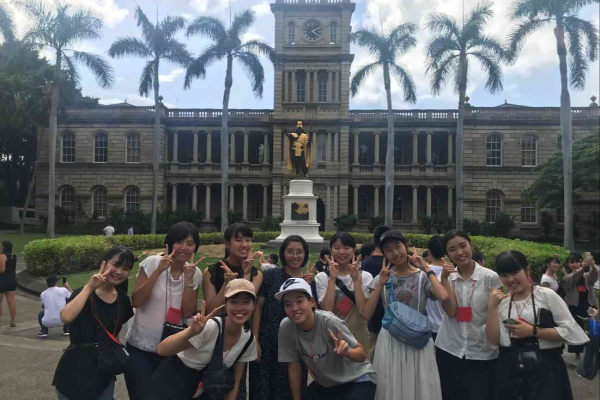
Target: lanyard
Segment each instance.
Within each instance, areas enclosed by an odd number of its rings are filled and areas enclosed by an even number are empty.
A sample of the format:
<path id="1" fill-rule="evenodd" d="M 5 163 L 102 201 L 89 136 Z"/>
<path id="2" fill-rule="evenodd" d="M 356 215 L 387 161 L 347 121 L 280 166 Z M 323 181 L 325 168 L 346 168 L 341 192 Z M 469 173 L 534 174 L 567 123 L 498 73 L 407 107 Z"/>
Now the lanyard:
<path id="1" fill-rule="evenodd" d="M 104 325 L 100 320 L 95 311 L 94 303 L 93 298 L 95 294 L 94 292 L 90 297 L 91 307 L 92 313 L 94 317 L 102 328 L 107 332 L 109 332 L 108 331 Z M 117 334 L 118 327 L 120 318 L 120 301 L 118 291 L 117 294 L 117 318 L 115 322 L 115 328 L 112 336 L 116 336 Z"/>
<path id="2" fill-rule="evenodd" d="M 471 294 L 470 294 L 468 302 L 466 307 L 471 307 L 472 301 L 474 294 L 474 289 L 477 282 L 475 281 L 471 287 Z M 455 285 L 456 287 L 456 281 L 454 281 L 454 288 L 453 288 L 456 293 Z M 457 299 L 457 304 L 458 302 L 458 297 Z"/>
<path id="3" fill-rule="evenodd" d="M 534 318 L 534 326 L 538 326 L 537 316 L 535 307 L 534 286 L 532 286 L 532 290 L 531 295 L 532 303 Z M 510 319 L 512 307 L 513 299 L 514 294 L 511 294 L 509 306 L 508 318 Z M 527 304 L 528 303 L 526 303 L 521 310 L 521 313 L 518 313 L 520 319 L 520 316 L 525 308 Z"/>

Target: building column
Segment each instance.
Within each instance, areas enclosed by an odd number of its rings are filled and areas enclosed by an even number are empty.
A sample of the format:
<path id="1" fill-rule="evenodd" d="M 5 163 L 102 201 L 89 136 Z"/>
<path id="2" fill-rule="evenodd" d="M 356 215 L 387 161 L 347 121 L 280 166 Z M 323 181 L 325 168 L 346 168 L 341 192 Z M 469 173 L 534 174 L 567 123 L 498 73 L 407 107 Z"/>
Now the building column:
<path id="1" fill-rule="evenodd" d="M 210 216 L 211 210 L 211 184 L 207 183 L 206 185 L 205 183 L 205 221 L 209 221 L 211 220 Z"/>
<path id="2" fill-rule="evenodd" d="M 304 100 L 305 103 L 310 102 L 309 84 L 310 80 L 309 82 L 310 77 L 308 71 L 306 71 L 304 72 L 305 76 L 304 83 L 305 101 Z"/>
<path id="3" fill-rule="evenodd" d="M 336 131 L 334 135 L 334 161 L 338 162 L 339 160 L 340 162 L 340 154 L 339 150 L 340 138 L 340 132 L 338 131 Z"/>
<path id="4" fill-rule="evenodd" d="M 313 96 L 313 100 L 316 104 L 318 101 L 318 70 L 315 70 L 311 73 L 313 73 L 313 92 L 314 92 Z"/>
<path id="5" fill-rule="evenodd" d="M 212 163 L 212 131 L 207 131 L 206 158 L 206 163 Z"/>
<path id="6" fill-rule="evenodd" d="M 287 165 L 286 165 L 289 158 L 289 147 L 290 149 L 289 139 L 288 135 L 284 133 L 283 136 L 283 150 L 282 148 L 284 165 L 283 168 L 284 170 L 287 169 Z"/>
<path id="7" fill-rule="evenodd" d="M 427 186 L 426 189 L 427 189 L 426 196 L 426 215 L 429 217 L 431 217 L 432 213 L 432 188 L 431 186 Z"/>
<path id="8" fill-rule="evenodd" d="M 178 184 L 175 183 L 171 184 L 172 192 L 172 202 L 171 207 L 172 211 L 176 211 L 177 209 L 177 185 Z"/>
<path id="9" fill-rule="evenodd" d="M 454 165 L 453 154 L 453 132 L 449 132 L 448 135 L 448 165 Z"/>
<path id="10" fill-rule="evenodd" d="M 454 210 L 453 201 L 453 186 L 449 185 L 448 188 L 448 215 L 449 217 L 453 217 L 453 208 Z"/>
<path id="11" fill-rule="evenodd" d="M 331 212 L 331 203 L 332 205 L 331 198 L 331 187 L 332 186 L 328 185 L 326 187 L 326 220 L 330 220 L 331 218 L 332 213 Z"/>
<path id="12" fill-rule="evenodd" d="M 331 160 L 331 142 L 332 136 L 331 131 L 327 131 L 326 153 L 326 161 L 328 164 Z"/>
<path id="13" fill-rule="evenodd" d="M 235 139 L 235 132 L 230 132 L 230 157 L 229 162 L 231 163 L 235 163 Z"/>
<path id="14" fill-rule="evenodd" d="M 297 101 L 297 93 L 296 74 L 296 70 L 293 70 L 292 73 L 292 81 L 291 85 L 292 93 L 292 97 L 291 101 L 292 103 L 296 103 Z"/>
<path id="15" fill-rule="evenodd" d="M 413 134 L 413 160 L 412 164 L 415 165 L 419 165 L 418 158 L 418 136 L 419 132 L 418 131 L 414 131 Z"/>
<path id="16" fill-rule="evenodd" d="M 359 165 L 359 159 L 358 161 L 359 155 L 359 131 L 355 131 L 354 134 L 354 160 L 353 164 L 355 165 Z"/>
<path id="17" fill-rule="evenodd" d="M 248 218 L 247 207 L 248 209 L 248 187 L 247 183 L 242 185 L 243 189 L 243 216 L 244 220 L 247 220 Z"/>
<path id="18" fill-rule="evenodd" d="M 313 168 L 316 164 L 317 160 L 317 151 L 313 151 L 318 149 L 318 134 L 319 136 L 318 130 L 314 132 L 310 133 L 311 139 L 311 149 L 313 150 L 310 155 L 311 161 L 310 159 L 310 164 Z"/>
<path id="19" fill-rule="evenodd" d="M 412 186 L 413 191 L 412 202 L 412 220 L 413 224 L 417 224 L 418 222 L 418 186 Z"/>
<path id="20" fill-rule="evenodd" d="M 283 101 L 284 103 L 288 102 L 289 96 L 288 86 L 289 84 L 289 71 L 283 71 L 284 82 L 283 83 L 284 86 L 283 91 Z"/>
<path id="21" fill-rule="evenodd" d="M 374 141 L 375 139 L 374 154 L 374 164 L 376 165 L 380 164 L 380 132 L 375 132 L 375 136 Z"/>
<path id="22" fill-rule="evenodd" d="M 270 153 L 269 149 L 268 132 L 264 132 L 263 137 L 263 149 L 264 147 L 263 154 L 263 164 L 268 165 L 269 163 L 269 155 Z"/>
<path id="23" fill-rule="evenodd" d="M 426 161 L 427 165 L 432 165 L 432 140 L 433 132 L 429 131 L 428 133 L 427 131 L 427 136 L 426 155 Z"/>
<path id="24" fill-rule="evenodd" d="M 353 214 L 358 217 L 358 192 L 359 186 L 355 185 L 354 187 L 353 185 Z"/>
<path id="25" fill-rule="evenodd" d="M 178 131 L 173 131 L 173 154 L 172 159 L 174 163 L 178 163 Z"/>
<path id="26" fill-rule="evenodd" d="M 235 200 L 234 197 L 235 191 L 234 186 L 233 184 L 229 184 L 229 192 L 230 190 L 229 197 L 229 211 L 233 211 L 234 209 Z"/>
<path id="27" fill-rule="evenodd" d="M 197 203 L 198 189 L 198 185 L 199 184 L 195 183 L 193 184 L 192 185 L 192 211 L 196 211 L 198 206 Z"/>
<path id="28" fill-rule="evenodd" d="M 263 219 L 267 217 L 268 215 L 268 185 L 263 185 Z"/>
<path id="29" fill-rule="evenodd" d="M 334 200 L 333 213 L 333 217 L 336 218 L 338 217 L 338 213 L 339 195 L 339 188 L 336 184 L 334 187 Z"/>
<path id="30" fill-rule="evenodd" d="M 328 70 L 327 81 L 327 101 L 328 103 L 332 103 L 333 101 L 333 89 L 332 70 Z"/>
<path id="31" fill-rule="evenodd" d="M 197 130 L 192 132 L 193 136 L 193 157 L 192 162 L 194 163 L 198 163 L 198 136 L 199 132 Z"/>
<path id="32" fill-rule="evenodd" d="M 374 186 L 374 217 L 378 217 L 379 215 L 379 195 L 380 187 L 378 186 Z"/>
<path id="33" fill-rule="evenodd" d="M 249 159 L 248 155 L 249 153 L 249 133 L 248 131 L 244 131 L 244 156 L 243 163 L 247 164 Z"/>
<path id="34" fill-rule="evenodd" d="M 168 150 L 168 131 L 166 130 L 164 130 L 164 163 L 169 163 Z"/>

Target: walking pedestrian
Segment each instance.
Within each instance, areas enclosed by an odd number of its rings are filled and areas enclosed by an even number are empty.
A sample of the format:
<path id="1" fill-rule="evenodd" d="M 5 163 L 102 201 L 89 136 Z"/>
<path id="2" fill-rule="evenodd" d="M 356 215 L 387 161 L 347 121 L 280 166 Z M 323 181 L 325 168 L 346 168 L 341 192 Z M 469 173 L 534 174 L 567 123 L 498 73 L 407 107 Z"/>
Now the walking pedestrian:
<path id="1" fill-rule="evenodd" d="M 15 295 L 16 291 L 17 283 L 16 273 L 17 257 L 12 251 L 13 246 L 11 241 L 2 241 L 0 251 L 0 320 L 2 315 L 2 304 L 5 297 L 6 297 L 10 318 L 10 327 L 16 327 L 16 320 L 17 312 Z"/>

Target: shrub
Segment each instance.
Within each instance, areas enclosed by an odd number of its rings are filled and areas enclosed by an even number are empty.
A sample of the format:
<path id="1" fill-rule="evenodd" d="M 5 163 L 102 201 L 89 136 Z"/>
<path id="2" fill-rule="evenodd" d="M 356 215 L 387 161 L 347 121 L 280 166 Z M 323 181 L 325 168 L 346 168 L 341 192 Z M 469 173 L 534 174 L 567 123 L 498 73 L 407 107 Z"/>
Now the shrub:
<path id="1" fill-rule="evenodd" d="M 480 222 L 476 220 L 472 220 L 468 218 L 465 218 L 463 222 L 463 231 L 470 235 L 481 235 L 481 226 Z"/>
<path id="2" fill-rule="evenodd" d="M 423 216 L 421 220 L 421 224 L 426 234 L 436 233 L 437 234 L 442 234 L 454 228 L 454 220 L 452 217 L 435 214 L 430 217 Z"/>
<path id="3" fill-rule="evenodd" d="M 261 222 L 259 226 L 260 231 L 268 232 L 269 231 L 278 231 L 282 228 L 280 228 L 280 223 L 282 223 L 284 219 L 280 217 L 276 218 L 270 217 L 265 217 Z"/>
<path id="4" fill-rule="evenodd" d="M 544 237 L 547 239 L 549 238 L 552 232 L 554 225 L 552 214 L 546 211 L 545 211 L 541 213 L 541 223 L 543 230 Z"/>
<path id="5" fill-rule="evenodd" d="M 514 220 L 515 218 L 504 212 L 499 212 L 496 217 L 496 220 L 493 225 L 493 235 L 497 237 L 502 237 L 506 238 L 510 237 L 511 230 L 514 228 L 515 224 Z"/>
<path id="6" fill-rule="evenodd" d="M 354 215 L 349 215 L 345 214 L 341 215 L 334 219 L 334 224 L 338 229 L 340 231 L 351 232 L 355 228 L 358 223 L 358 218 Z"/>
<path id="7" fill-rule="evenodd" d="M 385 221 L 385 218 L 381 216 L 377 216 L 379 217 L 370 217 L 369 220 L 369 232 L 371 233 L 379 226 L 384 225 Z"/>
<path id="8" fill-rule="evenodd" d="M 427 216 L 423 216 L 421 219 L 421 225 L 423 229 L 426 234 L 431 234 L 433 229 L 433 222 L 432 217 Z"/>
<path id="9" fill-rule="evenodd" d="M 235 223 L 240 222 L 243 220 L 243 213 L 238 211 L 229 211 L 228 216 L 228 224 L 230 225 Z M 213 222 L 216 228 L 220 231 L 221 229 L 221 219 L 222 213 L 218 212 L 213 219 Z"/>

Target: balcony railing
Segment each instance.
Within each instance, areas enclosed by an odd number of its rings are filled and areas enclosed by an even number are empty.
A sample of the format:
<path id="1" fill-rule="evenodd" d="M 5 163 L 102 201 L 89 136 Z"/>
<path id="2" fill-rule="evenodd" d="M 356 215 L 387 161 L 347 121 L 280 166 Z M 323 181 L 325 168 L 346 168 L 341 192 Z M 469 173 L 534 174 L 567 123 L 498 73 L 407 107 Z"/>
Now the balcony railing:
<path id="1" fill-rule="evenodd" d="M 196 163 L 176 163 L 170 162 L 167 168 L 170 174 L 186 175 L 199 173 L 200 174 L 209 176 L 210 175 L 219 176 L 221 172 L 221 165 L 217 163 L 216 164 Z M 269 176 L 273 167 L 269 164 L 247 164 L 231 163 L 229 170 L 230 175 L 235 176 Z"/>

